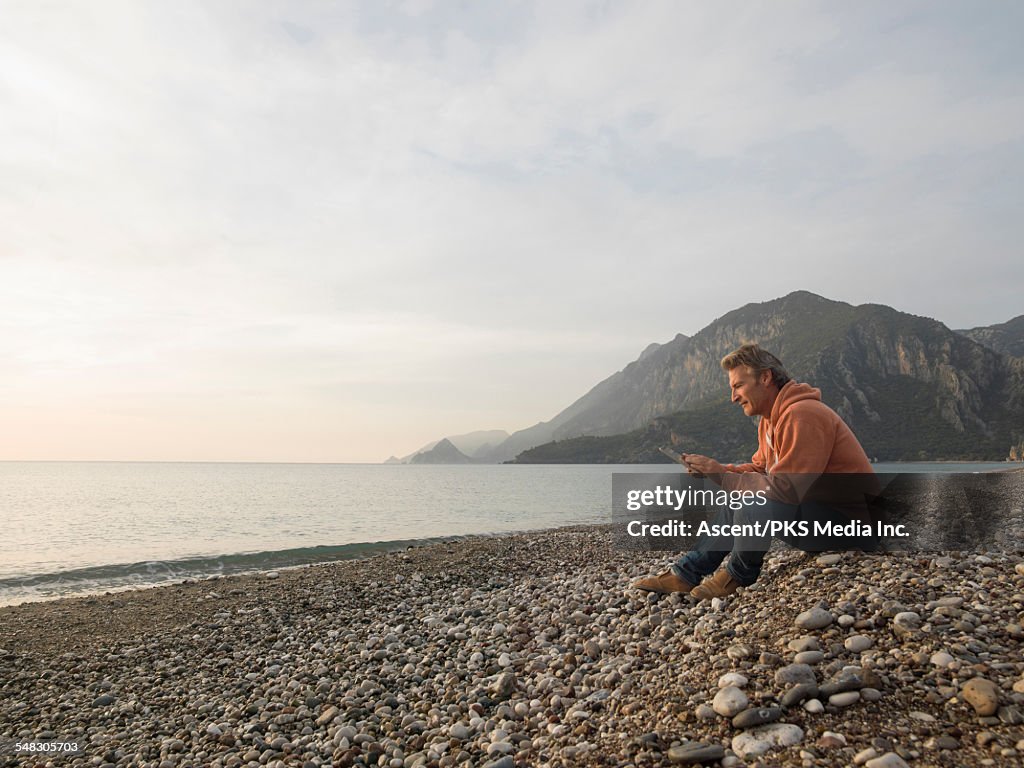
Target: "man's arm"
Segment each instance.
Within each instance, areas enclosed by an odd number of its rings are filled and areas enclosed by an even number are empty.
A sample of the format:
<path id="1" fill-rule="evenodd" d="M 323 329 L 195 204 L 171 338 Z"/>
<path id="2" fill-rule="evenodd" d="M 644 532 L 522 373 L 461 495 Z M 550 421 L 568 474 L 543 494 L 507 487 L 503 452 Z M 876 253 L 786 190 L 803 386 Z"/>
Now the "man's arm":
<path id="1" fill-rule="evenodd" d="M 834 424 L 798 407 L 793 409 L 779 422 L 774 431 L 777 462 L 769 468 L 764 489 L 770 497 L 791 504 L 799 503 L 827 467 L 835 441 Z"/>
<path id="2" fill-rule="evenodd" d="M 768 472 L 760 477 L 752 473 L 726 475 L 722 486 L 727 490 L 742 490 L 765 491 L 769 497 L 790 504 L 799 503 L 813 483 L 825 471 L 836 439 L 834 425 L 826 419 L 816 418 L 817 414 L 805 410 L 798 405 L 792 409 L 779 421 L 774 430 L 774 440 L 777 462 L 768 468 Z"/>
<path id="3" fill-rule="evenodd" d="M 708 477 L 718 484 L 721 484 L 721 476 L 729 471 L 726 467 L 714 459 L 709 457 L 698 454 L 683 454 L 682 459 L 684 464 L 691 473 Z"/>
<path id="4" fill-rule="evenodd" d="M 752 457 L 751 462 L 737 465 L 733 464 L 723 464 L 712 458 L 698 454 L 685 454 L 683 463 L 694 473 L 698 473 L 709 477 L 719 484 L 722 484 L 722 476 L 729 473 L 738 474 L 750 473 L 765 474 L 766 470 L 766 462 L 761 440 L 759 438 L 759 448 Z"/>
<path id="5" fill-rule="evenodd" d="M 764 442 L 761 438 L 761 429 L 759 426 L 759 432 L 758 449 L 752 457 L 750 462 L 737 465 L 733 464 L 728 464 L 724 465 L 727 472 L 740 473 L 754 473 L 765 474 L 767 470 L 767 457 L 764 452 L 763 443 Z"/>

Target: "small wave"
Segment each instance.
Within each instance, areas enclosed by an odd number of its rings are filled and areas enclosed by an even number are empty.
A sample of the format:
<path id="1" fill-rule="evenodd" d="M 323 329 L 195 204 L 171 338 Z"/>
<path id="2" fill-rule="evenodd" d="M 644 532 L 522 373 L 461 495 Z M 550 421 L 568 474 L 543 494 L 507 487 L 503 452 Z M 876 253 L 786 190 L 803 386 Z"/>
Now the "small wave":
<path id="1" fill-rule="evenodd" d="M 107 564 L 53 572 L 0 578 L 0 605 L 138 587 L 152 586 L 188 579 L 203 579 L 213 576 L 225 576 L 359 558 L 386 552 L 400 551 L 415 546 L 459 540 L 461 536 L 354 543 L 334 546 L 326 545 L 291 549 L 192 557 L 169 560 L 144 561 L 122 564 Z"/>

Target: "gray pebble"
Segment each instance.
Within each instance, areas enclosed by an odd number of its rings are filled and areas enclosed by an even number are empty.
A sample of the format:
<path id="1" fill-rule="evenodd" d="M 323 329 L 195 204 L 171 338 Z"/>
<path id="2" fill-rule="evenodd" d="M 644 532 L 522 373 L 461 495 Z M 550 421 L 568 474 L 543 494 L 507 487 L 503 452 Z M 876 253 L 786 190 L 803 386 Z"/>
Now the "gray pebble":
<path id="1" fill-rule="evenodd" d="M 899 633 L 906 634 L 911 634 L 915 632 L 919 629 L 921 622 L 921 617 L 918 613 L 911 611 L 903 611 L 896 614 L 892 620 L 894 629 Z"/>
<path id="2" fill-rule="evenodd" d="M 808 635 L 790 641 L 787 646 L 790 650 L 798 653 L 803 652 L 820 650 L 820 645 L 817 637 Z"/>
<path id="3" fill-rule="evenodd" d="M 829 704 L 838 707 L 845 707 L 853 704 L 860 700 L 860 695 L 859 691 L 846 691 L 829 696 Z"/>
<path id="4" fill-rule="evenodd" d="M 712 707 L 715 712 L 725 717 L 732 717 L 746 709 L 749 703 L 748 698 L 742 690 L 733 686 L 728 686 L 719 690 L 712 703 Z"/>
<path id="5" fill-rule="evenodd" d="M 695 713 L 698 719 L 705 720 L 713 720 L 717 718 L 717 714 L 712 707 L 706 704 L 701 704 L 696 708 Z"/>
<path id="6" fill-rule="evenodd" d="M 892 751 L 881 756 L 867 760 L 864 764 L 866 768 L 909 768 L 908 764 L 897 754 Z"/>
<path id="7" fill-rule="evenodd" d="M 781 718 L 782 714 L 782 709 L 778 707 L 763 707 L 761 708 L 751 708 L 739 713 L 733 718 L 732 723 L 733 727 L 740 729 L 747 729 L 774 722 Z"/>
<path id="8" fill-rule="evenodd" d="M 818 686 L 812 683 L 810 684 L 805 683 L 795 685 L 785 692 L 781 700 L 782 706 L 788 708 L 796 705 L 810 698 L 815 698 L 818 694 Z"/>
<path id="9" fill-rule="evenodd" d="M 942 735 L 929 740 L 926 744 L 927 747 L 940 750 L 951 750 L 960 748 L 960 741 L 952 736 L 946 735 Z"/>
<path id="10" fill-rule="evenodd" d="M 849 651 L 855 653 L 859 653 L 867 650 L 873 646 L 873 639 L 865 635 L 853 635 L 845 640 L 844 647 Z"/>
<path id="11" fill-rule="evenodd" d="M 732 740 L 732 749 L 741 760 L 745 760 L 762 755 L 771 750 L 796 745 L 804 739 L 804 731 L 794 724 L 774 723 L 747 730 L 737 735 Z"/>
<path id="12" fill-rule="evenodd" d="M 810 665 L 817 664 L 824 660 L 825 656 L 823 652 L 819 651 L 805 651 L 797 654 L 794 658 L 794 662 L 800 664 L 805 664 Z"/>
<path id="13" fill-rule="evenodd" d="M 697 742 L 691 742 L 670 749 L 668 753 L 669 762 L 687 764 L 709 762 L 720 760 L 726 755 L 723 745 Z"/>
<path id="14" fill-rule="evenodd" d="M 774 677 L 775 683 L 781 686 L 786 686 L 796 684 L 816 684 L 816 677 L 814 671 L 811 667 L 805 664 L 791 664 L 776 670 Z"/>
<path id="15" fill-rule="evenodd" d="M 816 698 L 814 698 L 807 701 L 803 704 L 803 708 L 809 713 L 814 714 L 821 714 L 824 710 L 824 706 L 820 700 Z"/>

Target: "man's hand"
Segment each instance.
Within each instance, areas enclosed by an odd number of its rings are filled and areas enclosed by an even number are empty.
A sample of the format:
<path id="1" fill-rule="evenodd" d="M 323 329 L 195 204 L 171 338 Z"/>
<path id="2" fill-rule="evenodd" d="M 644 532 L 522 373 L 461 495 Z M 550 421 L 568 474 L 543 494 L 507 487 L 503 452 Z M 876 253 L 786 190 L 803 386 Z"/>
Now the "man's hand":
<path id="1" fill-rule="evenodd" d="M 682 457 L 684 465 L 688 468 L 690 474 L 709 477 L 717 483 L 723 474 L 727 471 L 725 467 L 715 459 L 705 456 L 697 454 L 684 454 Z"/>

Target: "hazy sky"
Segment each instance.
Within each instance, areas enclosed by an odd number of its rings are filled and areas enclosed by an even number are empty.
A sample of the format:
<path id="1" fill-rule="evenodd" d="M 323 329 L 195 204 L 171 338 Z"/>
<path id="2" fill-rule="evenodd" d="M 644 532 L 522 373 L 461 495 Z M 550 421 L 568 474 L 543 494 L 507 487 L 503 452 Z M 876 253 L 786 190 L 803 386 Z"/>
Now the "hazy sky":
<path id="1" fill-rule="evenodd" d="M 5 0 L 0 6 L 0 459 L 377 461 L 446 435 L 484 428 L 518 429 L 551 416 L 655 342 L 694 332 L 732 308 L 802 288 L 851 303 L 879 302 L 960 327 L 999 323 L 1023 312 L 1024 138 L 1023 6 L 1019 3 L 575 2 L 150 2 Z"/>

